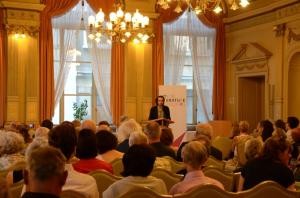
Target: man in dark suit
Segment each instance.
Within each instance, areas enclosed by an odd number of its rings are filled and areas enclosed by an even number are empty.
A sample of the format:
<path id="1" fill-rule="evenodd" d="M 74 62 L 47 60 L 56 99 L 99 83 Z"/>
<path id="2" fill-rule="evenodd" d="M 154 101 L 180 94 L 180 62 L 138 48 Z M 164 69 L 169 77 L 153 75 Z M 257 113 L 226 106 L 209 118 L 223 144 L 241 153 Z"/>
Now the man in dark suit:
<path id="1" fill-rule="evenodd" d="M 154 106 L 151 108 L 148 120 L 152 120 L 161 118 L 165 118 L 171 120 L 169 107 L 164 105 L 165 99 L 163 96 L 158 96 L 155 101 L 156 102 L 156 106 Z M 166 125 L 169 123 L 165 123 Z M 161 124 L 163 123 L 158 123 Z"/>

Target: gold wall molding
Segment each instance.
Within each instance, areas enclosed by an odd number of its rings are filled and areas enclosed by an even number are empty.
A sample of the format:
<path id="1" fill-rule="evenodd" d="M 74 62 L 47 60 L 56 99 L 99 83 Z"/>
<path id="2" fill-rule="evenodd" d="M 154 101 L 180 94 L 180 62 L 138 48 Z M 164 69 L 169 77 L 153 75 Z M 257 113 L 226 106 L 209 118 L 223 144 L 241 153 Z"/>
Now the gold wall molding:
<path id="1" fill-rule="evenodd" d="M 292 40 L 295 41 L 300 41 L 300 34 L 296 34 L 293 30 L 289 28 L 288 38 L 288 42 L 289 44 Z"/>
<path id="2" fill-rule="evenodd" d="M 0 1 L 0 7 L 7 8 L 20 9 L 27 10 L 38 11 L 42 11 L 45 7 L 45 5 L 44 4 L 34 3 L 16 2 L 9 0 L 11 1 Z"/>

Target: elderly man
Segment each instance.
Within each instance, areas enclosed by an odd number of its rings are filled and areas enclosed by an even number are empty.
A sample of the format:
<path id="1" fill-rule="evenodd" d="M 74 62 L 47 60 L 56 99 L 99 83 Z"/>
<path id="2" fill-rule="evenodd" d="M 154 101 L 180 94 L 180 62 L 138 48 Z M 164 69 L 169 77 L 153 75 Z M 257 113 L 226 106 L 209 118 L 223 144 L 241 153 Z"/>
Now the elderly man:
<path id="1" fill-rule="evenodd" d="M 200 140 L 204 141 L 207 146 L 209 147 L 209 151 L 210 155 L 214 157 L 219 160 L 222 160 L 222 152 L 216 148 L 212 146 L 211 147 L 211 142 L 213 134 L 213 130 L 212 126 L 208 123 L 201 123 L 196 126 L 196 132 L 194 140 Z M 183 146 L 189 142 L 183 142 L 180 146 L 177 152 L 177 159 L 178 161 L 182 161 L 181 153 Z"/>
<path id="2" fill-rule="evenodd" d="M 33 150 L 27 158 L 27 166 L 24 172 L 24 181 L 26 185 L 26 191 L 21 198 L 33 198 L 37 197 L 50 198 L 58 198 L 62 190 L 63 185 L 65 184 L 68 173 L 65 169 L 66 160 L 63 154 L 58 149 L 49 146 L 45 146 L 38 149 Z"/>

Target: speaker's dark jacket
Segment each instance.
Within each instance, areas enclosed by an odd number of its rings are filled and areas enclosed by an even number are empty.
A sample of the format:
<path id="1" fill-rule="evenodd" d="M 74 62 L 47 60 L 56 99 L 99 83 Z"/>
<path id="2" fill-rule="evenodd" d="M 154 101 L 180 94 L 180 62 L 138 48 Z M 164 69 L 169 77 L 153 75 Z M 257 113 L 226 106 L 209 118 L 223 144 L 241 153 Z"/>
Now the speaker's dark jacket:
<path id="1" fill-rule="evenodd" d="M 150 111 L 149 117 L 148 120 L 158 119 L 158 110 L 157 106 L 153 106 Z M 171 120 L 169 107 L 164 105 L 162 109 L 163 109 L 164 113 L 164 118 L 169 119 Z"/>

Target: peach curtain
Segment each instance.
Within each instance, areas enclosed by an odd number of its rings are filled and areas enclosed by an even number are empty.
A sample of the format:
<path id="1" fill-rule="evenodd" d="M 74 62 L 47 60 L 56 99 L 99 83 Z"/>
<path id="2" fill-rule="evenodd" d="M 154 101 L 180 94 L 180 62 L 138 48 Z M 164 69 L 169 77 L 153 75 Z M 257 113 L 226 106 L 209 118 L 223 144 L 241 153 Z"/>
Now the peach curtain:
<path id="1" fill-rule="evenodd" d="M 5 45 L 4 46 L 5 40 L 5 34 L 3 20 L 3 9 L 0 9 L 0 128 L 4 125 L 6 108 L 5 109 L 6 103 L 6 64 L 4 51 Z"/>
<path id="2" fill-rule="evenodd" d="M 164 83 L 164 57 L 163 36 L 163 24 L 166 23 L 174 21 L 181 16 L 184 12 L 178 13 L 173 12 L 174 6 L 173 4 L 170 9 L 166 10 L 159 9 L 156 11 L 160 13 L 160 16 L 154 22 L 154 32 L 155 36 L 152 43 L 152 92 L 152 96 L 153 100 L 152 103 L 155 104 L 155 99 L 158 95 L 158 89 L 159 85 L 163 85 Z M 187 7 L 186 5 L 183 9 L 185 10 Z"/>
<path id="3" fill-rule="evenodd" d="M 220 120 L 224 119 L 224 113 L 225 81 L 225 63 L 226 59 L 225 48 L 225 26 L 222 20 L 223 16 L 222 15 L 218 16 L 211 12 L 206 12 L 205 15 L 200 15 L 199 18 L 205 25 L 216 28 L 216 35 L 215 58 L 214 70 L 213 87 L 213 110 L 214 120 Z M 152 54 L 153 58 L 152 71 L 152 97 L 155 99 L 158 94 L 158 86 L 163 85 L 164 81 L 164 58 L 163 54 L 164 50 L 163 45 L 163 23 L 167 23 L 176 20 L 184 11 L 179 14 L 174 12 L 172 7 L 167 10 L 159 10 L 160 15 L 158 19 L 155 20 L 154 25 L 154 29 L 155 37 L 153 41 L 153 47 Z M 187 9 L 185 7 L 183 10 Z"/>
<path id="4" fill-rule="evenodd" d="M 113 121 L 117 126 L 120 122 L 120 116 L 123 115 L 124 111 L 124 84 L 125 86 L 124 79 L 125 72 L 124 51 L 124 45 L 116 42 L 113 42 L 112 46 L 111 61 L 111 99 L 110 103 L 111 105 L 112 119 Z M 87 1 L 94 11 L 97 12 L 99 8 L 102 8 L 103 12 L 105 12 L 107 16 L 109 12 L 113 10 L 113 8 L 114 0 L 98 1 L 100 0 L 89 0 Z"/>
<path id="5" fill-rule="evenodd" d="M 46 5 L 45 9 L 41 13 L 40 18 L 41 22 L 40 27 L 40 120 L 51 119 L 54 113 L 54 79 L 53 56 L 53 44 L 52 25 L 51 21 L 52 17 L 62 15 L 77 4 L 80 0 L 45 0 L 42 2 Z"/>

